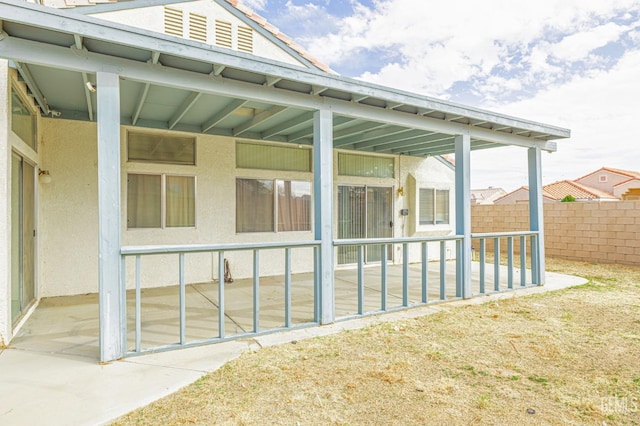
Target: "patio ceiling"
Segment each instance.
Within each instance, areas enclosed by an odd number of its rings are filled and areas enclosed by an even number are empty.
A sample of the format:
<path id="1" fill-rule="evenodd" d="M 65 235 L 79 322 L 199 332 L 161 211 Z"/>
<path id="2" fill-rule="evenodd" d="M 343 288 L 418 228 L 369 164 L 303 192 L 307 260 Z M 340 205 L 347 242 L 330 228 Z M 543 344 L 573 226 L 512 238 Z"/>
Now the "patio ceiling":
<path id="1" fill-rule="evenodd" d="M 334 147 L 372 152 L 421 156 L 453 153 L 456 134 L 470 133 L 472 150 L 508 145 L 529 147 L 536 146 L 549 151 L 557 149 L 553 140 L 570 137 L 570 130 L 401 91 L 174 37 L 124 26 L 59 10 L 32 5 L 22 1 L 8 0 L 0 3 L 1 30 L 0 56 L 11 60 L 43 114 L 54 118 L 96 121 L 96 95 L 88 87 L 96 83 L 96 71 L 117 72 L 121 77 L 121 125 L 163 129 L 268 141 L 311 144 L 313 136 L 313 111 L 321 107 L 330 107 L 334 114 Z"/>

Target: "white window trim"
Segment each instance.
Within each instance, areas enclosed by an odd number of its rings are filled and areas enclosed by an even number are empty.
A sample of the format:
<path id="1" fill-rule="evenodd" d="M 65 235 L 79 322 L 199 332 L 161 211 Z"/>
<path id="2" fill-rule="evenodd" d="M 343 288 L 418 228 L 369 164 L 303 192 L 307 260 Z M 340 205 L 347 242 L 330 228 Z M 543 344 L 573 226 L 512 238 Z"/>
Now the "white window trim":
<path id="1" fill-rule="evenodd" d="M 416 213 L 418 227 L 423 228 L 427 228 L 432 229 L 435 227 L 443 227 L 448 229 L 452 226 L 451 213 L 451 188 L 425 187 L 418 187 L 417 196 L 417 201 L 416 205 L 417 209 L 417 215 Z M 420 208 L 422 200 L 421 201 L 420 192 L 423 190 L 429 190 L 433 192 L 434 201 L 433 204 L 433 223 L 422 223 L 420 217 Z M 447 206 L 448 218 L 447 223 L 437 223 L 437 191 L 447 191 L 449 195 L 449 202 Z"/>

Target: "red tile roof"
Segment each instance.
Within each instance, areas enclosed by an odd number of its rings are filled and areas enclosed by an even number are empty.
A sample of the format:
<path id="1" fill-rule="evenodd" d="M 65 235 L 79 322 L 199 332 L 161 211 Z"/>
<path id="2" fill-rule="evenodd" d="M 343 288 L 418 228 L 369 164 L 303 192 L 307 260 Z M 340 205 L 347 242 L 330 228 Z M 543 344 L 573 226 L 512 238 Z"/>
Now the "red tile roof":
<path id="1" fill-rule="evenodd" d="M 608 193 L 576 182 L 575 181 L 563 180 L 546 185 L 542 188 L 556 200 L 560 200 L 569 195 L 573 196 L 577 200 L 615 199 L 617 198 Z"/>

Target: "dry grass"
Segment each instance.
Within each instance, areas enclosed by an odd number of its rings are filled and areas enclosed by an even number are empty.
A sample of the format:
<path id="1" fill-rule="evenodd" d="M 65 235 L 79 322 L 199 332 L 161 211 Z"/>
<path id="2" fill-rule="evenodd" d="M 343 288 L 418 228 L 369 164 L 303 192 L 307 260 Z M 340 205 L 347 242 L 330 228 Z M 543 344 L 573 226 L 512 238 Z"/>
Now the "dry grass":
<path id="1" fill-rule="evenodd" d="M 583 286 L 562 291 L 465 307 L 402 322 L 380 324 L 365 329 L 273 347 L 246 354 L 177 393 L 136 411 L 119 420 L 116 424 L 346 424 L 548 424 L 557 425 L 576 424 L 619 425 L 640 424 L 640 267 L 590 264 L 549 259 L 547 269 L 586 277 L 591 281 Z"/>

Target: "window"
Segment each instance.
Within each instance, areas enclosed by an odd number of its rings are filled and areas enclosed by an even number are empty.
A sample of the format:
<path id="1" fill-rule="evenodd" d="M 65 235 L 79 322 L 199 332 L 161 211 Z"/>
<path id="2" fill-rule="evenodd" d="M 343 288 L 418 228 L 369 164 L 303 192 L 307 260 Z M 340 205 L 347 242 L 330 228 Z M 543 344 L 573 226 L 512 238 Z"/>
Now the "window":
<path id="1" fill-rule="evenodd" d="M 191 165 L 195 165 L 196 157 L 196 140 L 192 137 L 180 137 L 172 135 L 167 135 L 136 133 L 130 132 L 127 138 L 127 157 L 128 161 L 148 162 L 170 164 Z"/>
<path id="2" fill-rule="evenodd" d="M 373 177 L 380 178 L 394 178 L 394 159 L 389 157 L 365 156 L 352 154 L 340 153 L 338 156 L 338 175 L 349 176 Z"/>
<path id="3" fill-rule="evenodd" d="M 249 179 L 237 178 L 236 183 L 236 232 L 240 233 L 253 232 L 272 232 L 305 231 L 311 230 L 311 183 L 304 181 Z"/>
<path id="4" fill-rule="evenodd" d="M 236 167 L 240 168 L 291 171 L 311 172 L 311 166 L 312 158 L 310 149 L 304 148 L 251 143 L 239 142 L 236 145 Z"/>
<path id="5" fill-rule="evenodd" d="M 419 225 L 442 224 L 449 224 L 449 190 L 440 190 L 429 188 L 425 189 L 420 189 L 419 196 Z"/>
<path id="6" fill-rule="evenodd" d="M 127 228 L 136 228 L 195 227 L 195 176 L 184 176 L 141 174 L 128 174 L 127 179 Z"/>
<path id="7" fill-rule="evenodd" d="M 37 151 L 36 134 L 36 117 L 22 100 L 16 91 L 12 87 L 11 92 L 11 130 L 21 139 L 34 150 Z"/>

